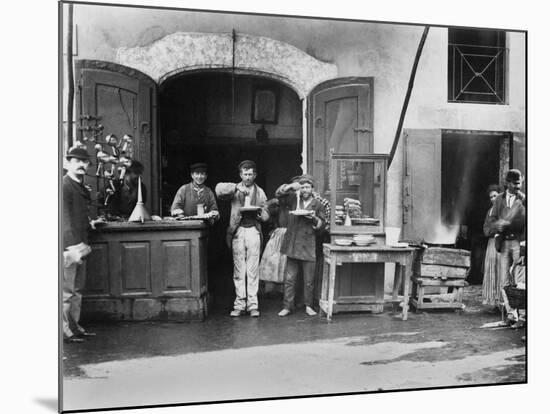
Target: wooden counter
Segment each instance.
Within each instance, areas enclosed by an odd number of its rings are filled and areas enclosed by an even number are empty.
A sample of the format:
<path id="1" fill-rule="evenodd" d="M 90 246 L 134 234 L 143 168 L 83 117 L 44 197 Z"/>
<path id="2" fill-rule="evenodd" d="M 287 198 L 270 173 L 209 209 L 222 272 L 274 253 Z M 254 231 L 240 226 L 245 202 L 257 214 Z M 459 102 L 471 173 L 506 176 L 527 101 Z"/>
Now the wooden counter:
<path id="1" fill-rule="evenodd" d="M 320 307 L 326 314 L 329 321 L 337 305 L 343 310 L 369 310 L 383 308 L 384 302 L 384 278 L 379 278 L 377 272 L 364 271 L 357 275 L 360 278 L 375 278 L 374 291 L 371 295 L 359 295 L 355 294 L 344 297 L 335 297 L 335 287 L 338 273 L 337 269 L 345 264 L 384 263 L 396 263 L 392 297 L 390 302 L 395 306 L 400 305 L 402 309 L 402 319 L 406 320 L 408 316 L 408 304 L 414 254 L 416 249 L 411 247 L 403 248 L 394 248 L 386 246 L 376 245 L 366 247 L 350 246 L 340 246 L 327 243 L 323 244 L 324 266 Z M 403 284 L 403 294 L 401 298 L 398 297 L 398 291 L 401 283 Z"/>
<path id="2" fill-rule="evenodd" d="M 201 221 L 164 221 L 140 223 L 116 222 L 104 224 L 96 230 L 90 232 L 90 243 L 92 252 L 86 261 L 86 283 L 83 290 L 83 319 L 92 320 L 203 320 L 207 314 L 207 226 Z"/>

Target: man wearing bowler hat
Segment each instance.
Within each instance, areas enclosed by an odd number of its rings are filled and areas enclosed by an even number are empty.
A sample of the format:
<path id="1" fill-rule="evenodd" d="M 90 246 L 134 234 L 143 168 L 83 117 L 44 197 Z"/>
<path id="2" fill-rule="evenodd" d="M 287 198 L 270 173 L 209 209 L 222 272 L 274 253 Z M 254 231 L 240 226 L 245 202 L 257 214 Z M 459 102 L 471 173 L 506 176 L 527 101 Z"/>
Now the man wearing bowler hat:
<path id="1" fill-rule="evenodd" d="M 523 181 L 522 173 L 516 169 L 510 169 L 506 175 L 506 191 L 498 195 L 494 201 L 492 210 L 488 218 L 488 226 L 497 234 L 495 242 L 497 249 L 500 253 L 498 256 L 498 275 L 501 287 L 507 285 L 509 281 L 509 270 L 512 263 L 520 257 L 520 240 L 524 239 L 525 223 L 525 195 L 520 191 Z"/>
<path id="2" fill-rule="evenodd" d="M 63 320 L 63 336 L 64 342 L 83 342 L 82 336 L 90 336 L 94 334 L 85 330 L 79 323 L 82 297 L 77 286 L 78 279 L 78 285 L 83 286 L 85 275 L 85 266 L 83 260 L 91 251 L 88 241 L 88 229 L 93 225 L 88 216 L 88 208 L 91 200 L 90 189 L 83 184 L 84 177 L 90 162 L 90 157 L 85 148 L 73 147 L 68 152 L 66 156 L 66 166 L 67 172 L 63 178 L 63 202 L 62 206 L 63 224 L 64 269 L 63 288 L 63 306 L 62 310 Z"/>
<path id="3" fill-rule="evenodd" d="M 203 163 L 195 163 L 190 166 L 190 173 L 192 181 L 180 187 L 175 196 L 171 208 L 171 215 L 176 216 L 180 215 L 189 216 L 202 215 L 208 217 L 208 221 L 212 224 L 219 219 L 219 213 L 215 197 L 212 190 L 204 184 L 207 178 L 207 164 Z"/>

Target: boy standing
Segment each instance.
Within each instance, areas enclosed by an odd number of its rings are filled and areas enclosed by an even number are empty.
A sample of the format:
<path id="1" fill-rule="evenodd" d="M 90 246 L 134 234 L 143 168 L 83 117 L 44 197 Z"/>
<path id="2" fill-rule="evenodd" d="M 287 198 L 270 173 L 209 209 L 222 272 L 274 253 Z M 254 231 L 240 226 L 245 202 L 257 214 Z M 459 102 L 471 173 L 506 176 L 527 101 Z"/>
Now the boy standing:
<path id="1" fill-rule="evenodd" d="M 304 279 L 304 294 L 305 310 L 308 315 L 313 316 L 317 314 L 312 307 L 316 259 L 316 232 L 324 226 L 325 218 L 324 205 L 318 200 L 313 197 L 314 180 L 311 176 L 303 175 L 298 182 L 284 186 L 282 190 L 290 195 L 298 191 L 300 195 L 299 200 L 295 197 L 291 197 L 291 213 L 289 217 L 287 230 L 282 243 L 281 252 L 287 256 L 287 265 L 284 283 L 284 308 L 277 314 L 282 317 L 286 316 L 294 309 L 295 285 L 298 272 L 301 266 Z M 304 215 L 298 215 L 292 214 L 292 210 L 310 211 Z"/>

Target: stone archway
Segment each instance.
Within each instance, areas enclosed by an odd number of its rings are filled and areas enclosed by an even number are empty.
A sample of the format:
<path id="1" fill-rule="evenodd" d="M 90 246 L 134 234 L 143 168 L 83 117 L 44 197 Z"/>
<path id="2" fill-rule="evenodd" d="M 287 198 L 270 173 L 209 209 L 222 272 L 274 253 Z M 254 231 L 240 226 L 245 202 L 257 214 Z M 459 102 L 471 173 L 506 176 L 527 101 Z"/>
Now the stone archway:
<path id="1" fill-rule="evenodd" d="M 303 134 L 302 161 L 302 170 L 307 171 L 307 126 L 306 113 L 307 105 L 306 98 L 315 86 L 327 80 L 336 78 L 338 73 L 336 64 L 323 62 L 289 44 L 268 38 L 244 34 L 218 33 L 188 33 L 178 32 L 166 36 L 148 46 L 128 48 L 122 47 L 117 50 L 116 62 L 138 70 L 148 75 L 159 84 L 178 74 L 209 70 L 232 71 L 237 74 L 246 74 L 266 77 L 282 82 L 294 90 L 302 102 Z"/>
<path id="2" fill-rule="evenodd" d="M 147 46 L 118 49 L 116 59 L 117 63 L 137 69 L 148 75 L 160 84 L 168 78 L 180 73 L 200 70 L 229 69 L 244 73 L 269 77 L 283 82 L 296 91 L 300 99 L 304 99 L 317 84 L 337 76 L 337 68 L 335 64 L 327 63 L 318 60 L 292 45 L 268 38 L 242 34 L 233 35 L 229 33 L 186 33 L 178 32 L 167 36 Z"/>

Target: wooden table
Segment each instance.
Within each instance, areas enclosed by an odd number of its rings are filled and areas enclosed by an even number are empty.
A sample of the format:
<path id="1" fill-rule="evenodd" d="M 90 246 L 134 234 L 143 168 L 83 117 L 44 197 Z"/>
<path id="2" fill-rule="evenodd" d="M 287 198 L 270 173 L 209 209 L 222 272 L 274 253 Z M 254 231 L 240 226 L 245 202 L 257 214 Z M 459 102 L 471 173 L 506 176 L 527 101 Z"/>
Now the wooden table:
<path id="1" fill-rule="evenodd" d="M 340 246 L 333 244 L 323 243 L 324 263 L 321 298 L 319 302 L 321 310 L 325 312 L 328 320 L 332 319 L 333 308 L 336 303 L 334 299 L 335 282 L 337 275 L 337 267 L 345 263 L 396 263 L 395 269 L 393 291 L 391 302 L 396 310 L 398 303 L 402 309 L 402 319 L 407 321 L 409 295 L 414 255 L 416 249 L 412 247 L 400 248 L 394 248 L 383 245 L 378 245 L 366 247 L 350 246 Z M 363 297 L 358 297 L 356 301 L 364 303 L 384 303 L 383 286 L 381 296 L 378 294 L 374 301 Z M 402 299 L 398 297 L 399 284 L 403 282 L 403 292 Z M 365 277 L 370 276 L 365 273 Z"/>

